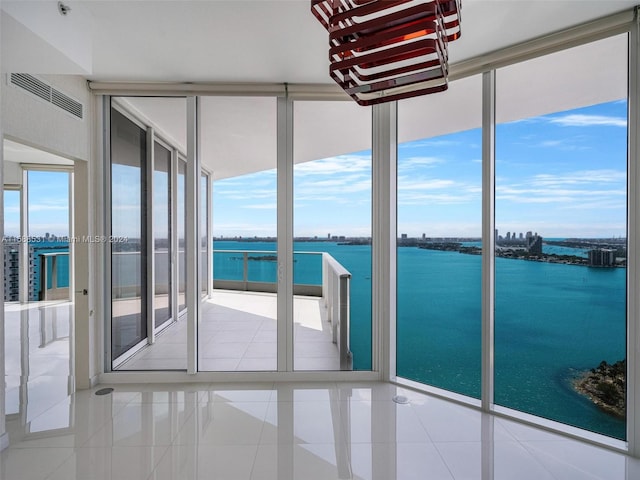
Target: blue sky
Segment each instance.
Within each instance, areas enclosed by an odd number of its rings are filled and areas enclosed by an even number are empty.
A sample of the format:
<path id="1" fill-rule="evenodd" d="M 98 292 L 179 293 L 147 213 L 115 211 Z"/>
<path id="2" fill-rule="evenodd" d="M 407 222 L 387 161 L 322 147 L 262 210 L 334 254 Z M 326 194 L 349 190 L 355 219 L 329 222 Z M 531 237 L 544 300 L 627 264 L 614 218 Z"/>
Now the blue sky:
<path id="1" fill-rule="evenodd" d="M 60 236 L 65 236 L 69 234 L 68 224 L 68 182 L 69 174 L 65 172 L 28 171 L 29 183 L 31 187 L 29 191 L 29 212 L 30 236 L 44 236 L 47 232 Z M 4 235 L 9 236 L 18 236 L 20 232 L 19 222 L 20 218 L 19 193 L 15 191 L 5 191 L 4 222 Z"/>
<path id="2" fill-rule="evenodd" d="M 496 225 L 501 233 L 534 231 L 545 237 L 606 237 L 626 235 L 626 101 L 617 101 L 498 125 L 496 133 Z M 481 132 L 477 129 L 401 144 L 398 153 L 398 233 L 413 236 L 480 236 L 481 225 Z M 371 236 L 371 161 L 369 151 L 352 153 L 296 165 L 294 172 L 294 236 L 324 237 L 328 235 Z M 266 171 L 214 182 L 214 236 L 276 236 L 276 171 Z M 43 235 L 47 232 L 67 235 L 67 174 L 31 171 L 30 207 L 31 235 Z M 18 235 L 18 206 L 15 194 L 7 193 L 5 197 L 5 234 Z"/>
<path id="3" fill-rule="evenodd" d="M 545 237 L 606 237 L 626 235 L 626 101 L 619 101 L 498 125 L 496 133 L 496 224 L 501 233 L 534 231 Z M 481 236 L 481 131 L 477 129 L 401 144 L 398 153 L 398 233 L 413 236 Z M 369 152 L 359 152 L 297 165 L 294 172 L 294 236 L 324 236 L 328 235 L 370 236 L 371 161 Z M 219 181 L 214 186 L 214 236 L 259 236 L 276 235 L 276 178 L 275 169 L 232 179 Z"/>

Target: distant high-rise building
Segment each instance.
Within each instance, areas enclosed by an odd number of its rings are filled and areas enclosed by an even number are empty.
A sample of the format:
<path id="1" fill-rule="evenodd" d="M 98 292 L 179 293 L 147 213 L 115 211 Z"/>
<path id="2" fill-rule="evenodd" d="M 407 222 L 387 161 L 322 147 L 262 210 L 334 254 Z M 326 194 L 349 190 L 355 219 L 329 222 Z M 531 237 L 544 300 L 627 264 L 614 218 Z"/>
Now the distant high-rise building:
<path id="1" fill-rule="evenodd" d="M 538 255 L 542 254 L 542 237 L 538 236 L 537 233 L 535 235 L 527 238 L 527 253 L 534 254 Z"/>
<path id="2" fill-rule="evenodd" d="M 4 301 L 19 301 L 19 244 L 4 244 Z"/>
<path id="3" fill-rule="evenodd" d="M 523 233 L 521 231 L 519 234 L 519 239 L 522 240 L 524 239 Z"/>
<path id="4" fill-rule="evenodd" d="M 612 249 L 599 248 L 601 249 L 593 249 L 588 251 L 589 259 L 589 266 L 608 267 L 615 266 L 616 260 L 615 251 Z"/>
<path id="5" fill-rule="evenodd" d="M 406 233 L 402 233 L 404 234 L 401 234 L 401 238 L 404 240 L 405 240 L 409 237 L 408 236 Z"/>
<path id="6" fill-rule="evenodd" d="M 4 243 L 4 297 L 5 301 L 19 301 L 20 285 L 19 277 L 20 267 L 20 245 L 17 243 Z M 27 298 L 30 302 L 39 300 L 40 282 L 40 266 L 38 263 L 39 255 L 32 245 L 28 249 L 29 254 L 28 275 L 28 291 Z"/>

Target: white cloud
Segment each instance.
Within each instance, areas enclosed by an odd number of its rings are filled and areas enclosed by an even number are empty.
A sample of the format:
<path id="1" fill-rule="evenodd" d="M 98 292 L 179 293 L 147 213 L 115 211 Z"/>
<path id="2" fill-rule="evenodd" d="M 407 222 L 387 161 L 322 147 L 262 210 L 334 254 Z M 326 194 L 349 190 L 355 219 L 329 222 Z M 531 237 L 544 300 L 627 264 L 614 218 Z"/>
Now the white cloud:
<path id="1" fill-rule="evenodd" d="M 586 138 L 583 136 L 576 136 L 574 137 L 556 140 L 546 140 L 534 145 L 535 146 L 545 148 L 556 148 L 561 150 L 568 151 L 589 150 L 590 147 L 586 146 L 584 142 Z"/>
<path id="2" fill-rule="evenodd" d="M 419 169 L 423 169 L 426 167 L 432 167 L 436 165 L 445 163 L 445 160 L 437 157 L 429 157 L 422 156 L 418 157 L 413 157 L 403 158 L 398 160 L 398 170 L 409 170 L 414 168 Z"/>
<path id="3" fill-rule="evenodd" d="M 515 183 L 509 183 L 505 178 L 498 182 L 496 188 L 496 200 L 520 204 L 554 204 L 555 209 L 576 209 L 597 211 L 603 209 L 624 208 L 625 200 L 627 194 L 626 185 L 626 172 L 622 171 L 602 169 L 568 172 L 561 174 L 539 174 Z"/>
<path id="4" fill-rule="evenodd" d="M 442 179 L 424 180 L 420 179 L 411 180 L 407 177 L 398 177 L 398 191 L 417 190 L 430 190 L 450 188 L 459 185 L 454 180 Z"/>
<path id="5" fill-rule="evenodd" d="M 432 140 L 417 140 L 417 141 L 401 143 L 398 148 L 413 148 L 436 147 L 445 147 L 456 146 L 462 143 L 458 141 L 448 140 L 438 140 L 434 139 Z"/>
<path id="6" fill-rule="evenodd" d="M 68 211 L 68 205 L 42 204 L 29 204 L 29 212 L 37 212 L 58 211 Z"/>
<path id="7" fill-rule="evenodd" d="M 326 159 L 318 160 L 296 164 L 294 167 L 294 177 L 300 177 L 314 175 L 343 175 L 346 173 L 354 173 L 371 171 L 371 158 L 362 156 L 352 155 L 344 155 Z"/>
<path id="8" fill-rule="evenodd" d="M 558 124 L 562 126 L 576 127 L 595 126 L 606 126 L 627 127 L 627 118 L 599 115 L 570 114 L 559 117 L 548 118 L 549 122 L 554 124 Z"/>
<path id="9" fill-rule="evenodd" d="M 596 170 L 590 170 L 570 172 L 564 173 L 560 175 L 548 174 L 539 174 L 534 176 L 531 180 L 531 184 L 535 186 L 541 186 L 546 187 L 564 185 L 604 184 L 621 183 L 626 183 L 627 173 L 619 170 L 607 169 L 600 169 Z"/>
<path id="10" fill-rule="evenodd" d="M 398 205 L 422 205 L 426 206 L 441 205 L 457 205 L 469 203 L 478 200 L 477 195 L 448 193 L 442 193 L 438 194 L 411 194 L 407 195 L 403 194 L 399 194 L 398 199 Z"/>
<path id="11" fill-rule="evenodd" d="M 274 210 L 277 208 L 277 204 L 273 203 L 269 204 L 263 204 L 243 205 L 239 206 L 239 208 L 252 209 L 270 209 Z"/>

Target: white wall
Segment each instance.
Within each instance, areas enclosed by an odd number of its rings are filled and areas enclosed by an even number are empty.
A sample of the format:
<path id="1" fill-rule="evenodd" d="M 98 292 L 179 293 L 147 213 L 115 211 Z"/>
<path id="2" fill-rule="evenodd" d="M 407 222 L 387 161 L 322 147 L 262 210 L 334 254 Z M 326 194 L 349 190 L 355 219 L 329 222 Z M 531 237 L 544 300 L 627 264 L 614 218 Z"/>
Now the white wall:
<path id="1" fill-rule="evenodd" d="M 91 97 L 84 78 L 79 76 L 49 75 L 37 75 L 43 80 L 49 83 L 57 89 L 82 103 L 85 110 L 83 120 L 79 119 L 53 105 L 42 100 L 17 87 L 6 84 L 6 77 L 2 79 L 3 83 L 3 93 L 1 113 L 5 123 L 4 128 L 4 137 L 71 159 L 89 160 L 91 151 L 90 140 L 90 130 L 91 122 L 89 105 Z"/>
<path id="2" fill-rule="evenodd" d="M 89 177 L 94 149 L 92 138 L 95 123 L 93 104 L 94 100 L 83 77 L 72 75 L 35 75 L 84 105 L 84 119 L 79 119 L 59 108 L 7 83 L 5 76 L 2 80 L 1 116 L 3 120 L 4 134 L 1 138 L 37 148 L 74 161 L 74 236 L 90 236 L 90 213 L 96 202 L 92 200 L 93 191 Z M 92 379 L 97 376 L 96 347 L 96 320 L 90 313 L 93 309 L 93 292 L 89 282 L 93 275 L 89 268 L 90 250 L 94 245 L 75 244 L 75 291 L 87 289 L 91 295 L 73 294 L 74 299 L 76 388 L 90 388 Z M 6 183 L 21 184 L 19 163 L 7 162 L 3 169 L 7 175 Z"/>
<path id="3" fill-rule="evenodd" d="M 3 165 L 3 185 L 22 185 L 23 177 L 21 168 L 19 164 L 15 162 L 5 161 Z"/>

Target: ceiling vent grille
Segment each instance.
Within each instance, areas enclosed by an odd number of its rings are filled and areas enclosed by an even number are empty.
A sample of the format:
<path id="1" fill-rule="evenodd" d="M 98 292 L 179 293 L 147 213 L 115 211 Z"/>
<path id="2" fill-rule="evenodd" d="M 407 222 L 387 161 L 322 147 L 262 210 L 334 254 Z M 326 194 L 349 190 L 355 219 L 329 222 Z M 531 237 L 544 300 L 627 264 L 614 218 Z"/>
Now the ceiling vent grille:
<path id="1" fill-rule="evenodd" d="M 79 119 L 83 119 L 83 106 L 82 104 L 39 79 L 29 74 L 19 73 L 12 73 L 10 76 L 10 83 L 58 107 Z"/>

